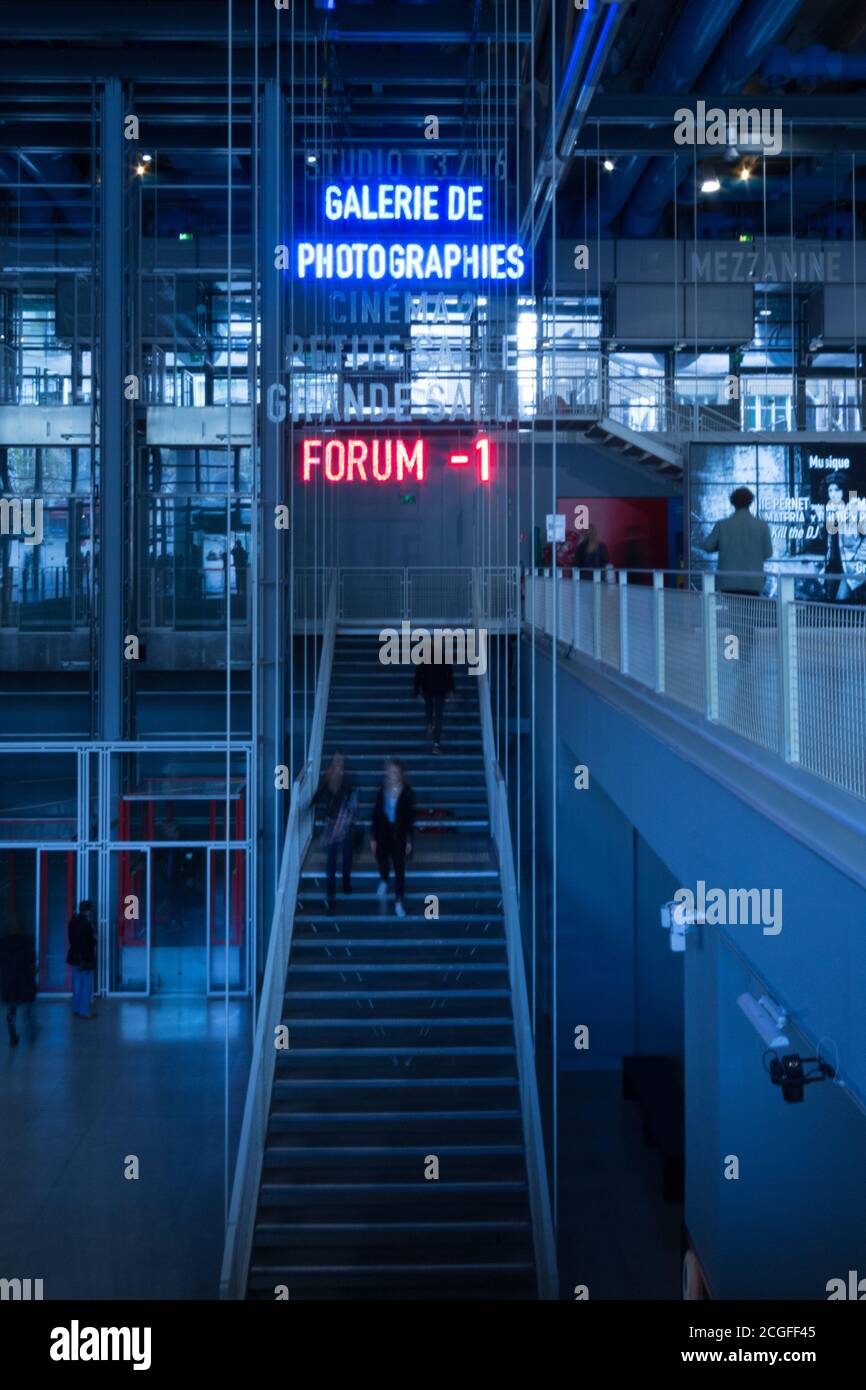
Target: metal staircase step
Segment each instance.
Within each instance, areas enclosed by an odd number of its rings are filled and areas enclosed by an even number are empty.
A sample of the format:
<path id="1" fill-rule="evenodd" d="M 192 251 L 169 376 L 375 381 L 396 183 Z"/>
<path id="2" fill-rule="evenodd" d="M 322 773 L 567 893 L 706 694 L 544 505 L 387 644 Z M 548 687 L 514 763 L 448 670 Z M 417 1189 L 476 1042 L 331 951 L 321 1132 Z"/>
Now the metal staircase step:
<path id="1" fill-rule="evenodd" d="M 323 747 L 325 762 L 338 747 L 345 755 L 359 795 L 364 841 L 354 863 L 351 894 L 339 893 L 333 913 L 324 911 L 325 871 L 321 813 L 315 816 L 314 840 L 300 876 L 283 1004 L 290 1046 L 277 1050 L 247 1297 L 272 1301 L 283 1284 L 294 1299 L 534 1299 L 537 1295 L 519 1084 L 499 869 L 491 848 L 478 684 L 465 668 L 455 668 L 455 699 L 445 707 L 442 754 L 433 755 L 424 706 L 414 695 L 415 668 L 382 666 L 378 634 L 337 634 Z M 416 796 L 416 850 L 407 867 L 406 918 L 394 916 L 393 886 L 379 899 L 377 869 L 367 850 L 368 823 L 386 755 L 405 757 Z M 437 1180 L 424 1175 L 432 1154 L 440 1161 Z M 425 908 L 431 895 L 438 899 L 438 917 L 428 919 Z M 296 705 L 295 732 L 304 725 Z"/>
<path id="2" fill-rule="evenodd" d="M 431 1135 L 427 1142 L 415 1145 L 404 1142 L 400 1144 L 364 1145 L 349 1143 L 309 1146 L 270 1142 L 266 1144 L 263 1163 L 270 1176 L 281 1175 L 287 1181 L 341 1177 L 351 1181 L 375 1178 L 391 1182 L 416 1180 L 423 1177 L 431 1155 L 439 1159 L 439 1174 L 455 1179 L 488 1176 L 516 1178 L 523 1176 L 525 1167 L 522 1143 L 494 1143 L 446 1144 Z"/>
<path id="3" fill-rule="evenodd" d="M 509 1299 L 522 1300 L 535 1298 L 532 1261 L 496 1262 L 487 1263 L 435 1264 L 389 1264 L 320 1266 L 300 1265 L 276 1265 L 264 1268 L 254 1262 L 250 1271 L 249 1296 L 273 1299 L 275 1286 L 286 1287 L 293 1299 L 334 1300 L 376 1300 L 397 1298 L 401 1300 L 468 1300 Z"/>

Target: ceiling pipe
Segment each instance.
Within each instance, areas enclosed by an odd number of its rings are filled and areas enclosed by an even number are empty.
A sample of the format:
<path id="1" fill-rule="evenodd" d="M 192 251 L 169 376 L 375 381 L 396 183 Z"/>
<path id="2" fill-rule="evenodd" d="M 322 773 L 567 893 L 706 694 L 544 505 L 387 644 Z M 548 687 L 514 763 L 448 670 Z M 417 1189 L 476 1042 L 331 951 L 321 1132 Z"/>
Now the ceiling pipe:
<path id="1" fill-rule="evenodd" d="M 643 88 L 644 93 L 673 94 L 688 91 L 717 46 L 724 31 L 739 8 L 742 0 L 719 0 L 710 4 L 707 0 L 690 0 Z M 650 161 L 650 157 L 641 155 L 617 161 L 615 173 L 605 183 L 600 210 L 602 226 L 609 223 L 622 209 Z M 595 229 L 599 213 L 598 202 L 594 200 L 588 205 L 587 220 L 590 231 Z"/>
<path id="2" fill-rule="evenodd" d="M 866 54 L 833 52 L 825 46 L 815 44 L 795 54 L 783 47 L 776 47 L 767 56 L 761 68 L 762 78 L 773 88 L 782 87 L 787 81 L 794 80 L 804 82 L 812 88 L 826 82 L 840 81 L 845 82 L 866 80 Z"/>
<path id="3" fill-rule="evenodd" d="M 520 226 L 520 241 L 529 248 L 533 248 L 542 233 L 554 190 L 562 180 L 567 158 L 582 127 L 588 107 L 597 87 L 624 12 L 623 0 L 590 0 L 587 9 L 581 11 L 581 22 L 575 34 L 556 101 L 552 132 L 548 126 L 542 151 L 536 162 L 536 176 Z"/>
<path id="4" fill-rule="evenodd" d="M 705 72 L 700 75 L 700 90 L 710 95 L 739 91 L 751 75 L 760 67 L 762 60 L 778 37 L 790 24 L 802 4 L 802 0 L 749 0 L 734 23 L 731 34 Z M 673 158 L 657 157 L 651 161 L 638 185 L 624 222 L 624 234 L 629 237 L 653 237 L 665 208 L 672 201 L 686 195 L 694 176 L 691 159 L 684 158 L 682 175 L 675 181 Z"/>

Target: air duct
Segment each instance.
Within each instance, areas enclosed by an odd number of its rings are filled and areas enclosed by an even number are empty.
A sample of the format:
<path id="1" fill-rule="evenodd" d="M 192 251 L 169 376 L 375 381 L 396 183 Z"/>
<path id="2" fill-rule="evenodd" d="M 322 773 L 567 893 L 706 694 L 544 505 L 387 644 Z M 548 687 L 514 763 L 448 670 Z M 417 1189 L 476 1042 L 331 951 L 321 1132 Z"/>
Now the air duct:
<path id="1" fill-rule="evenodd" d="M 783 47 L 776 47 L 769 53 L 762 66 L 762 76 L 769 86 L 776 88 L 783 86 L 787 81 L 796 80 L 813 87 L 825 82 L 856 82 L 866 79 L 866 54 L 833 52 L 823 45 L 813 45 L 795 54 Z"/>
<path id="2" fill-rule="evenodd" d="M 690 0 L 643 89 L 646 93 L 669 94 L 687 92 L 713 53 L 725 29 L 740 6 L 741 0 L 718 0 L 717 4 L 704 0 Z M 633 156 L 618 161 L 615 175 L 606 182 L 604 195 L 601 201 L 601 220 L 604 225 L 619 213 L 650 161 L 647 156 Z M 599 207 L 594 203 L 589 206 L 587 223 L 590 233 L 595 229 Z"/>
<path id="3" fill-rule="evenodd" d="M 802 0 L 749 0 L 735 24 L 732 33 L 706 71 L 700 75 L 700 90 L 710 96 L 738 90 L 759 66 L 768 49 L 790 23 L 802 4 Z M 626 217 L 624 231 L 629 237 L 650 237 L 654 235 L 664 208 L 686 188 L 692 176 L 690 161 L 676 182 L 672 158 L 657 158 L 652 161 L 641 179 Z"/>

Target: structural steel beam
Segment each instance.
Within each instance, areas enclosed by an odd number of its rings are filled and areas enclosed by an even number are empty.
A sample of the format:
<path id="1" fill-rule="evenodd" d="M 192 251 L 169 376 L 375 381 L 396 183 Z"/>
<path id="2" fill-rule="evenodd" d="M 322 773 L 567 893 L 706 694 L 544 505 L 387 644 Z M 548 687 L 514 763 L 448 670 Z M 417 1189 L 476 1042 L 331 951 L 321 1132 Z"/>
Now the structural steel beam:
<path id="1" fill-rule="evenodd" d="M 120 740 L 126 732 L 123 726 L 123 697 L 125 676 L 123 646 L 124 631 L 125 447 L 123 382 L 124 366 L 123 217 L 124 186 L 123 93 L 118 79 L 108 79 L 102 97 L 100 229 L 99 258 L 100 358 L 98 410 L 99 430 L 99 622 L 98 645 L 99 736 L 104 740 Z"/>

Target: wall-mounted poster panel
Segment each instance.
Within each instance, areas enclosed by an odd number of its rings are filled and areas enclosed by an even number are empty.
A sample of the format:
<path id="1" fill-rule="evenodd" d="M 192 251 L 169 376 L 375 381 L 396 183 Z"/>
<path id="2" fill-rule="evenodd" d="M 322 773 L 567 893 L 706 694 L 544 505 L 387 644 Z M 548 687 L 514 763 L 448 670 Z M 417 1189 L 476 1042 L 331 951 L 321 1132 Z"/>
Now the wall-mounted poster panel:
<path id="1" fill-rule="evenodd" d="M 581 543 L 586 540 L 589 527 L 593 525 L 604 557 L 602 563 L 633 571 L 663 569 L 669 564 L 669 499 L 652 497 L 558 497 L 557 511 L 565 516 L 566 533 L 557 549 L 558 564 L 568 567 L 579 563 Z M 550 545 L 544 551 L 542 564 L 550 564 Z"/>
<path id="2" fill-rule="evenodd" d="M 866 446 L 848 444 L 842 436 L 838 443 L 802 444 L 692 444 L 688 482 L 690 555 L 693 569 L 710 569 L 716 562 L 700 548 L 716 521 L 730 514 L 729 494 L 737 487 L 748 486 L 757 497 L 753 509 L 769 523 L 773 541 L 773 559 L 767 562 L 768 592 L 773 592 L 778 575 L 793 575 L 797 581 L 796 596 L 845 603 L 866 603 Z"/>

